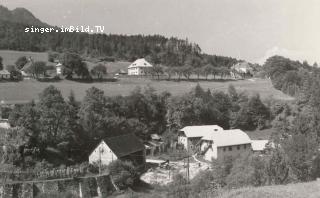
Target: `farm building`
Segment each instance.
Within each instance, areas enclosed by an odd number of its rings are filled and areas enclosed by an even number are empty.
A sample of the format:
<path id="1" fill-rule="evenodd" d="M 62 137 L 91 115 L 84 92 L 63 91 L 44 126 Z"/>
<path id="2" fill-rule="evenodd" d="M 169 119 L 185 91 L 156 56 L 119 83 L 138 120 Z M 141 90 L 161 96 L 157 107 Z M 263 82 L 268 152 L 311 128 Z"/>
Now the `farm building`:
<path id="1" fill-rule="evenodd" d="M 184 148 L 187 149 L 194 149 L 196 145 L 201 139 L 202 137 L 206 136 L 206 135 L 214 132 L 223 131 L 223 130 L 224 129 L 217 125 L 204 125 L 200 126 L 187 126 L 180 130 L 178 136 L 178 144 L 183 145 Z"/>
<path id="2" fill-rule="evenodd" d="M 164 146 L 165 146 L 161 136 L 157 134 L 151 134 L 150 136 L 150 140 L 145 142 L 146 154 L 148 155 L 152 155 L 152 156 L 157 153 L 160 153 L 164 151 Z"/>
<path id="3" fill-rule="evenodd" d="M 213 159 L 222 159 L 226 156 L 230 156 L 235 157 L 243 153 L 252 151 L 251 150 L 251 140 L 247 134 L 241 130 L 239 129 L 234 129 L 230 130 L 226 130 L 218 132 L 211 133 L 204 136 L 199 143 L 200 148 L 200 152 L 204 157 L 204 159 L 210 161 Z"/>
<path id="4" fill-rule="evenodd" d="M 274 143 L 270 142 L 268 141 L 270 140 L 252 140 L 252 144 L 251 142 L 252 147 L 252 151 L 255 153 L 261 154 L 265 154 L 269 146 L 269 148 L 274 148 Z"/>
<path id="5" fill-rule="evenodd" d="M 118 159 L 120 160 L 129 161 L 133 162 L 134 165 L 139 166 L 145 164 L 145 147 L 136 136 L 130 133 L 131 134 L 126 134 L 118 136 L 107 138 L 101 141 L 89 156 L 89 164 L 97 163 L 103 165 L 107 165 L 114 161 Z"/>
<path id="6" fill-rule="evenodd" d="M 234 78 L 243 78 L 247 75 L 251 75 L 253 74 L 253 70 L 251 66 L 250 66 L 248 62 L 242 61 L 244 62 L 240 62 L 236 64 L 231 67 L 231 76 Z"/>
<path id="7" fill-rule="evenodd" d="M 10 72 L 9 72 L 6 70 L 0 70 L 0 79 L 10 79 Z"/>
<path id="8" fill-rule="evenodd" d="M 251 140 L 247 134 L 239 129 L 225 130 L 217 125 L 205 125 L 201 126 L 187 126 L 180 130 L 178 137 L 178 144 L 182 144 L 184 148 L 198 153 L 203 155 L 205 160 L 211 161 L 213 157 L 213 159 L 223 158 L 225 156 L 235 156 L 241 153 L 251 151 Z"/>
<path id="9" fill-rule="evenodd" d="M 150 68 L 154 67 L 152 65 L 143 58 L 139 59 L 138 59 L 131 64 L 128 68 L 128 75 L 146 75 L 150 69 Z"/>

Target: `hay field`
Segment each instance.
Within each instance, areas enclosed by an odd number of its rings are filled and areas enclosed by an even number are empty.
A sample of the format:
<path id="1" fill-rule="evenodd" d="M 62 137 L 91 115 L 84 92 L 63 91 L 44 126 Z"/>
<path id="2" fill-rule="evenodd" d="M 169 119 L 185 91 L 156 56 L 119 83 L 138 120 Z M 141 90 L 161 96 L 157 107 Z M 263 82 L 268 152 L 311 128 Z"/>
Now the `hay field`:
<path id="1" fill-rule="evenodd" d="M 21 82 L 4 82 L 0 83 L 0 100 L 4 100 L 5 102 L 12 103 L 26 102 L 38 98 L 38 94 L 44 89 L 50 85 L 53 85 L 62 91 L 63 96 L 67 97 L 72 89 L 73 90 L 77 99 L 81 101 L 84 96 L 86 90 L 93 86 L 103 90 L 107 96 L 124 95 L 128 95 L 138 86 L 142 88 L 147 86 L 151 86 L 158 92 L 168 91 L 173 95 L 181 95 L 189 91 L 197 85 L 197 82 L 182 81 L 178 82 L 172 81 L 159 81 L 148 79 L 131 79 L 133 78 L 124 79 L 120 78 L 117 82 L 109 82 L 81 83 L 67 80 L 63 80 L 59 82 L 39 82 L 35 80 L 25 80 Z M 250 94 L 259 93 L 262 99 L 271 98 L 269 97 L 282 100 L 290 100 L 292 98 L 273 88 L 273 87 L 270 81 L 265 79 L 258 79 L 254 81 L 246 80 L 219 82 L 220 81 L 201 81 L 199 83 L 204 89 L 227 91 L 229 85 L 233 84 L 238 91 L 245 91 Z"/>

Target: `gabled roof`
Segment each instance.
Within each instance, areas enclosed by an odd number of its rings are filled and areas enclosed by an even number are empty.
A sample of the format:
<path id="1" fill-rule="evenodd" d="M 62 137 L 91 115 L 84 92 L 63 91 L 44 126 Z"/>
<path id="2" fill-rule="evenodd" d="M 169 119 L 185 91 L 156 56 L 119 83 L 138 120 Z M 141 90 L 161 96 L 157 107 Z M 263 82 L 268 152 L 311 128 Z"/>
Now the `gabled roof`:
<path id="1" fill-rule="evenodd" d="M 143 58 L 139 59 L 138 59 L 131 64 L 128 68 L 141 67 L 152 67 L 152 65 Z"/>
<path id="2" fill-rule="evenodd" d="M 246 133 L 239 129 L 233 129 L 231 130 L 225 130 L 221 132 L 219 132 L 211 133 L 203 137 L 202 140 L 206 140 L 213 141 L 213 145 L 214 144 L 219 147 L 224 146 L 238 145 L 245 144 L 249 144 L 251 143 L 251 139 L 249 137 Z"/>
<path id="3" fill-rule="evenodd" d="M 141 141 L 133 134 L 131 133 L 127 134 L 108 138 L 106 138 L 103 140 L 118 158 L 121 157 L 134 153 L 138 151 L 144 150 L 145 148 Z"/>
<path id="4" fill-rule="evenodd" d="M 251 147 L 252 145 L 252 150 L 255 151 L 263 151 L 266 147 L 267 143 L 268 145 L 269 140 L 252 140 Z"/>
<path id="5" fill-rule="evenodd" d="M 237 69 L 235 70 L 242 69 L 251 69 L 251 67 L 248 62 L 243 61 L 238 63 L 237 63 L 230 68 L 233 69 Z"/>
<path id="6" fill-rule="evenodd" d="M 181 129 L 180 131 L 183 131 L 186 136 L 186 137 L 190 138 L 195 137 L 201 137 L 209 135 L 212 133 L 219 131 L 224 131 L 222 130 L 224 129 L 217 125 L 203 125 L 199 126 L 187 126 Z"/>

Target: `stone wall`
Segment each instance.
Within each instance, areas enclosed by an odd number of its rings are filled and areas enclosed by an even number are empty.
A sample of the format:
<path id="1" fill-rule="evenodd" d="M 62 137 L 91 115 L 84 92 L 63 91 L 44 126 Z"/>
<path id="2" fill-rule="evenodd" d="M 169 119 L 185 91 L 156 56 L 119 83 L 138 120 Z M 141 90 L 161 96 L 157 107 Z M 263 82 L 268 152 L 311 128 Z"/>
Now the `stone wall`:
<path id="1" fill-rule="evenodd" d="M 37 181 L 19 182 L 15 182 L 3 184 L 0 184 L 0 198 L 35 198 L 38 194 L 45 193 L 69 192 L 80 197 L 86 198 L 97 197 L 106 197 L 116 190 L 111 178 L 109 175 L 100 175 L 102 176 L 83 177 L 75 178 L 71 178 L 51 180 Z"/>

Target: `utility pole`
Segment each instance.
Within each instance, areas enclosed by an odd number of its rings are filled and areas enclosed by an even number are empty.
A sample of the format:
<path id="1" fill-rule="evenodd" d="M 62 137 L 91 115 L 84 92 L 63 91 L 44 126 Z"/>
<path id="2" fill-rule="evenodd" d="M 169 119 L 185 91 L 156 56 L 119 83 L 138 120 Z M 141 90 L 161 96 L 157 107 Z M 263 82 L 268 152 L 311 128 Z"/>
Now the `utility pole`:
<path id="1" fill-rule="evenodd" d="M 189 146 L 188 144 L 187 151 L 187 168 L 186 172 L 187 178 L 187 182 L 188 184 L 190 180 L 189 171 L 189 166 L 190 168 L 189 162 L 190 164 L 189 157 Z"/>

